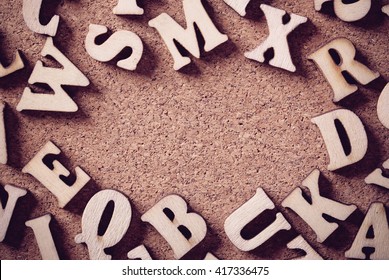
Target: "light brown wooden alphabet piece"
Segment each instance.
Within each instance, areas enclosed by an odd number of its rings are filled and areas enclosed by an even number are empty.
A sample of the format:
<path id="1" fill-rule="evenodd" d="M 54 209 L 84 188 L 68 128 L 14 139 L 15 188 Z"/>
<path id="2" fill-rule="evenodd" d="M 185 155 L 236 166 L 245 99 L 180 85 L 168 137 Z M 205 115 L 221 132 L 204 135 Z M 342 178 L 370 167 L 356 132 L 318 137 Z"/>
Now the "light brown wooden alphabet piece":
<path id="1" fill-rule="evenodd" d="M 141 245 L 137 247 L 128 252 L 127 257 L 131 260 L 139 260 L 137 259 L 144 260 L 152 260 L 152 259 L 147 249 L 144 245 Z"/>
<path id="2" fill-rule="evenodd" d="M 387 83 L 385 87 L 381 93 L 378 100 L 377 107 L 377 114 L 380 121 L 385 127 L 389 129 L 389 83 Z"/>
<path id="3" fill-rule="evenodd" d="M 91 260 L 110 260 L 112 256 L 105 253 L 104 249 L 114 246 L 121 240 L 127 231 L 130 225 L 132 214 L 131 206 L 129 200 L 124 195 L 117 191 L 109 189 L 96 193 L 89 201 L 83 212 L 82 221 L 82 232 L 75 237 L 75 243 L 86 243 L 89 251 L 89 256 Z M 98 228 L 105 209 L 111 201 L 114 203 L 114 209 L 110 221 L 103 235 L 98 235 Z"/>
<path id="4" fill-rule="evenodd" d="M 5 127 L 4 114 L 5 104 L 4 102 L 0 102 L 0 163 L 3 164 L 7 164 L 8 157 L 7 154 L 7 149 L 6 132 Z"/>
<path id="5" fill-rule="evenodd" d="M 383 176 L 383 173 L 381 169 L 379 168 L 377 168 L 365 178 L 365 183 L 370 184 L 374 184 L 385 188 L 389 190 L 389 178 Z M 386 169 L 389 169 L 389 159 L 383 163 L 383 167 Z"/>
<path id="6" fill-rule="evenodd" d="M 18 111 L 29 110 L 51 111 L 64 112 L 74 112 L 78 110 L 78 106 L 68 95 L 62 87 L 63 85 L 78 86 L 89 86 L 89 81 L 85 75 L 67 58 L 54 46 L 52 37 L 48 37 L 41 53 L 42 56 L 50 56 L 52 57 L 63 66 L 63 69 L 45 67 L 41 61 L 38 60 L 28 81 L 30 84 L 41 83 L 49 85 L 54 92 L 54 94 L 49 94 L 33 93 L 30 88 L 26 87 L 17 108 Z"/>
<path id="7" fill-rule="evenodd" d="M 308 57 L 309 59 L 314 61 L 329 83 L 333 90 L 334 94 L 333 102 L 337 102 L 358 90 L 358 86 L 349 84 L 344 77 L 342 72 L 346 71 L 348 73 L 357 81 L 362 85 L 366 85 L 380 76 L 379 72 L 374 72 L 361 63 L 355 60 L 356 50 L 352 42 L 345 38 L 338 38 L 325 45 Z M 335 53 L 340 57 L 340 62 L 334 61 L 334 59 L 331 55 L 331 51 Z"/>
<path id="8" fill-rule="evenodd" d="M 129 58 L 121 60 L 117 62 L 117 66 L 127 70 L 136 70 L 137 65 L 141 58 L 143 53 L 143 44 L 139 36 L 132 32 L 124 30 L 120 30 L 111 35 L 103 44 L 99 45 L 95 44 L 95 40 L 97 36 L 104 34 L 108 32 L 108 28 L 102 25 L 90 24 L 88 33 L 85 40 L 85 47 L 89 55 L 93 58 L 97 60 L 102 62 L 106 62 L 111 60 L 115 58 L 124 48 L 129 47 L 133 50 Z"/>
<path id="9" fill-rule="evenodd" d="M 135 0 L 118 0 L 118 4 L 113 9 L 113 13 L 117 15 L 142 15 L 144 14 L 144 10 L 137 5 L 137 1 Z"/>
<path id="10" fill-rule="evenodd" d="M 24 68 L 24 63 L 20 55 L 19 51 L 16 51 L 15 58 L 12 62 L 8 67 L 4 67 L 0 61 L 0 78 L 4 77 L 14 72 Z"/>
<path id="11" fill-rule="evenodd" d="M 305 255 L 301 257 L 294 258 L 294 260 L 322 260 L 323 258 L 311 247 L 301 235 L 299 235 L 294 239 L 287 244 L 288 249 L 299 249 L 304 251 Z"/>
<path id="12" fill-rule="evenodd" d="M 389 5 L 385 5 L 387 6 L 382 7 L 382 12 L 389 16 Z"/>
<path id="13" fill-rule="evenodd" d="M 183 0 L 183 7 L 185 15 L 187 29 L 183 28 L 167 14 L 163 13 L 149 21 L 149 25 L 157 30 L 164 41 L 174 60 L 174 69 L 178 70 L 191 62 L 190 58 L 182 56 L 176 46 L 174 39 L 178 42 L 190 53 L 198 59 L 200 56 L 200 51 L 195 29 L 194 24 L 195 22 L 205 41 L 204 50 L 208 52 L 228 40 L 227 36 L 219 32 L 209 17 L 200 0 Z"/>
<path id="14" fill-rule="evenodd" d="M 366 257 L 362 249 L 368 247 L 370 248 L 374 248 L 374 252 L 370 255 L 370 259 L 377 260 L 389 260 L 389 228 L 384 203 L 376 202 L 371 204 L 359 230 L 350 249 L 344 253 L 347 258 L 360 259 L 365 259 Z M 368 233 L 371 228 L 373 232 L 372 237 L 368 237 Z"/>
<path id="15" fill-rule="evenodd" d="M 208 252 L 205 257 L 204 260 L 219 260 L 217 257 L 212 254 L 213 253 Z"/>
<path id="16" fill-rule="evenodd" d="M 321 133 L 328 151 L 330 162 L 328 166 L 328 170 L 333 171 L 360 161 L 366 155 L 368 144 L 368 138 L 363 124 L 358 116 L 350 110 L 344 109 L 338 109 L 313 118 L 311 121 L 319 127 Z M 337 121 L 339 126 L 343 126 L 345 132 L 351 147 L 350 153 L 346 152 L 342 144 L 337 127 Z"/>
<path id="17" fill-rule="evenodd" d="M 262 63 L 265 61 L 265 52 L 271 48 L 274 50 L 274 57 L 269 62 L 270 65 L 290 71 L 295 73 L 296 68 L 292 61 L 287 36 L 296 28 L 301 24 L 306 22 L 308 18 L 294 14 L 290 14 L 290 21 L 284 25 L 283 18 L 287 12 L 264 4 L 260 6 L 266 17 L 269 29 L 269 35 L 266 40 L 253 50 L 245 53 L 245 57 Z"/>
<path id="18" fill-rule="evenodd" d="M 177 195 L 169 195 L 162 199 L 144 214 L 141 217 L 142 221 L 150 223 L 165 239 L 172 248 L 176 259 L 180 259 L 182 257 L 203 240 L 206 234 L 207 230 L 206 224 L 203 218 L 199 215 L 195 213 L 187 213 L 187 204 L 184 199 Z M 180 229 L 185 228 L 190 233 L 190 236 L 185 236 Z M 171 213 L 170 217 L 167 213 Z"/>
<path id="19" fill-rule="evenodd" d="M 32 31 L 41 34 L 49 35 L 54 37 L 56 35 L 59 23 L 59 19 L 60 19 L 58 15 L 54 15 L 48 24 L 44 26 L 41 24 L 39 19 L 42 2 L 44 0 L 23 0 L 23 7 L 22 11 L 25 23 Z"/>
<path id="20" fill-rule="evenodd" d="M 226 4 L 232 8 L 242 17 L 246 15 L 246 8 L 250 1 L 251 0 L 223 0 Z"/>
<path id="21" fill-rule="evenodd" d="M 6 235 L 10 221 L 14 211 L 17 200 L 21 197 L 26 195 L 27 191 L 24 189 L 12 186 L 13 185 L 6 185 L 4 188 L 7 193 L 8 193 L 8 197 L 6 205 L 4 207 L 0 199 L 0 241 L 1 243 L 4 239 Z"/>
<path id="22" fill-rule="evenodd" d="M 353 1 L 353 3 L 346 3 L 342 0 L 315 0 L 315 10 L 319 12 L 322 8 L 323 3 L 333 1 L 334 3 L 334 11 L 338 18 L 346 22 L 352 22 L 360 20 L 364 18 L 369 12 L 371 8 L 371 0 L 363 0 Z"/>
<path id="23" fill-rule="evenodd" d="M 320 171 L 315 168 L 302 183 L 302 185 L 308 188 L 310 192 L 312 202 L 310 203 L 306 200 L 302 194 L 302 188 L 297 188 L 290 193 L 282 202 L 282 207 L 289 208 L 302 218 L 313 230 L 317 236 L 317 241 L 321 243 L 325 241 L 338 227 L 338 223 L 331 223 L 323 218 L 323 213 L 340 220 L 344 221 L 358 208 L 354 205 L 346 205 L 321 196 L 319 188 L 319 181 Z"/>
<path id="24" fill-rule="evenodd" d="M 43 260 L 59 260 L 59 258 L 55 244 L 49 227 L 49 224 L 51 220 L 51 214 L 46 214 L 46 215 L 30 220 L 25 223 L 26 226 L 30 227 L 33 231 Z"/>
<path id="25" fill-rule="evenodd" d="M 277 213 L 275 221 L 270 225 L 259 233 L 254 237 L 248 240 L 244 239 L 241 235 L 242 229 L 255 218 L 267 209 L 274 209 L 275 205 L 266 194 L 262 188 L 258 188 L 255 195 L 231 214 L 225 221 L 224 226 L 226 234 L 232 243 L 239 249 L 243 251 L 250 251 L 258 247 L 273 236 L 273 235 L 282 230 L 287 230 L 291 229 L 291 225 L 287 221 L 281 213 Z"/>
<path id="26" fill-rule="evenodd" d="M 50 141 L 45 144 L 45 145 L 22 170 L 23 173 L 27 173 L 33 176 L 47 188 L 52 193 L 58 198 L 59 207 L 63 208 L 88 182 L 91 178 L 79 167 L 75 167 L 76 180 L 72 186 L 67 185 L 60 177 L 66 177 L 70 175 L 70 173 L 59 161 L 55 160 L 52 163 L 52 168 L 49 168 L 42 160 L 48 155 L 59 155 L 62 151 Z"/>

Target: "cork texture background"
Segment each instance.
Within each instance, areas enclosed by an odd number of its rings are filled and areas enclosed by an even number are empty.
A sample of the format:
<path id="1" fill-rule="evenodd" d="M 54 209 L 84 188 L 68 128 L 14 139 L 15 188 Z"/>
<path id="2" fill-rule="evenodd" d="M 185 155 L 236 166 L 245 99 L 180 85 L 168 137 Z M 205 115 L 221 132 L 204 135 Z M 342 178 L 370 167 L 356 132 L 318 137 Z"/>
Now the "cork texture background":
<path id="1" fill-rule="evenodd" d="M 7 105 L 5 110 L 9 163 L 0 167 L 0 185 L 10 184 L 28 189 L 28 195 L 18 201 L 6 238 L 0 245 L 0 259 L 41 259 L 40 253 L 32 230 L 24 226 L 26 220 L 50 213 L 53 217 L 51 229 L 61 259 L 89 259 L 87 246 L 74 243 L 74 237 L 81 232 L 81 217 L 86 204 L 93 195 L 104 188 L 121 191 L 131 202 L 133 216 L 129 230 L 120 243 L 108 250 L 113 259 L 126 259 L 127 252 L 144 243 L 154 259 L 174 259 L 171 247 L 151 225 L 141 221 L 140 216 L 169 193 L 184 197 L 191 210 L 201 215 L 207 222 L 207 237 L 184 258 L 201 260 L 208 251 L 222 259 L 291 259 L 300 254 L 286 248 L 286 244 L 300 233 L 324 259 L 345 259 L 344 253 L 351 245 L 370 203 L 378 201 L 389 207 L 389 192 L 385 188 L 364 184 L 364 178 L 389 158 L 389 131 L 378 120 L 376 109 L 378 97 L 389 78 L 389 18 L 380 12 L 381 5 L 389 4 L 387 0 L 377 1 L 367 19 L 356 23 L 344 23 L 332 13 L 319 13 L 314 10 L 313 1 L 252 1 L 248 7 L 248 16 L 241 17 L 221 0 L 203 0 L 206 10 L 219 30 L 230 37 L 228 41 L 198 59 L 191 57 L 192 63 L 179 71 L 174 71 L 172 57 L 156 30 L 148 26 L 148 21 L 165 11 L 184 27 L 185 21 L 181 0 L 139 1 L 146 13 L 141 16 L 116 16 L 112 12 L 117 0 L 96 1 L 82 0 L 44 1 L 42 21 L 47 22 L 54 13 L 60 15 L 60 25 L 54 43 L 91 81 L 90 87 L 68 87 L 69 94 L 79 107 L 77 113 L 18 112 L 16 108 L 36 61 L 42 60 L 40 53 L 47 37 L 29 31 L 22 17 L 22 0 L 1 0 L 0 5 L 0 60 L 5 66 L 12 61 L 16 48 L 22 51 L 26 65 L 24 69 L 0 79 L 0 97 Z M 334 200 L 356 205 L 359 209 L 347 220 L 339 223 L 339 228 L 323 244 L 316 241 L 316 235 L 306 223 L 293 212 L 280 206 L 283 199 L 305 179 L 315 167 L 321 170 L 321 194 Z M 367 86 L 358 85 L 359 91 L 337 104 L 332 103 L 333 94 L 329 85 L 314 63 L 306 58 L 321 46 L 340 36 L 353 42 L 358 51 L 357 58 L 382 76 Z M 350 109 L 360 117 L 366 128 L 369 144 L 366 156 L 359 162 L 335 172 L 327 171 L 329 157 L 319 129 L 310 121 L 313 117 L 338 108 Z M 253 252 L 242 252 L 231 243 L 224 231 L 224 221 L 232 212 L 252 197 L 261 186 L 276 205 L 276 210 L 256 221 L 247 231 L 255 232 L 271 223 L 277 211 L 281 212 L 294 228 L 290 231 L 279 233 Z M 72 172 L 77 165 L 81 167 L 93 178 L 64 209 L 59 208 L 56 198 L 34 178 L 20 171 L 50 139 L 62 150 L 60 161 Z M 296 29 L 289 37 L 291 54 L 298 71 L 294 73 L 246 59 L 243 53 L 256 48 L 268 35 L 266 19 L 258 6 L 263 3 L 306 17 L 310 20 Z M 127 71 L 117 67 L 115 61 L 103 64 L 90 57 L 85 50 L 84 41 L 91 23 L 105 25 L 113 32 L 122 29 L 135 32 L 143 41 L 144 53 L 136 71 Z M 5 191 L 1 188 L 1 199 L 5 201 Z M 53 65 L 49 60 L 43 59 L 46 64 Z"/>

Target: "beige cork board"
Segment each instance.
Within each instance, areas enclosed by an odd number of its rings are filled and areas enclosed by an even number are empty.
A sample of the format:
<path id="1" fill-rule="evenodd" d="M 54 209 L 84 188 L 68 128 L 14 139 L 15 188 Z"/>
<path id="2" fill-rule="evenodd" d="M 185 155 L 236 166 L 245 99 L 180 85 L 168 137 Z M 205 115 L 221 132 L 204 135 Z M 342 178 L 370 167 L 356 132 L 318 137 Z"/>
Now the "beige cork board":
<path id="1" fill-rule="evenodd" d="M 113 189 L 125 195 L 131 203 L 132 217 L 128 231 L 117 245 L 107 250 L 112 259 L 127 259 L 128 251 L 144 245 L 152 259 L 174 259 L 173 249 L 153 226 L 141 221 L 141 216 L 163 198 L 177 193 L 188 203 L 190 211 L 201 215 L 206 221 L 207 231 L 204 239 L 183 258 L 204 259 L 208 252 L 220 259 L 289 259 L 301 257 L 300 251 L 289 249 L 287 244 L 301 235 L 309 246 L 324 259 L 345 259 L 345 253 L 351 246 L 372 202 L 381 202 L 389 210 L 389 193 L 386 188 L 366 184 L 364 179 L 389 158 L 389 129 L 382 125 L 377 115 L 378 98 L 389 79 L 388 52 L 389 17 L 380 11 L 389 1 L 376 1 L 366 19 L 355 23 L 342 22 L 327 6 L 324 12 L 316 12 L 313 1 L 250 1 L 243 18 L 221 0 L 202 1 L 215 26 L 230 39 L 210 52 L 201 51 L 201 60 L 191 56 L 192 63 L 177 71 L 173 69 L 173 60 L 157 31 L 147 23 L 165 11 L 184 27 L 185 21 L 181 1 L 137 1 L 144 10 L 144 15 L 117 16 L 112 11 L 118 0 L 96 1 L 43 1 L 42 23 L 48 23 L 54 14 L 61 16 L 54 41 L 56 46 L 90 81 L 89 87 L 66 87 L 66 91 L 79 107 L 76 113 L 64 113 L 29 111 L 19 113 L 16 109 L 36 62 L 41 59 L 46 65 L 57 66 L 40 55 L 47 36 L 32 32 L 24 22 L 22 11 L 22 0 L 0 2 L 0 62 L 5 66 L 14 61 L 16 49 L 21 51 L 25 67 L 0 79 L 0 99 L 7 104 L 4 111 L 8 158 L 6 165 L 0 163 L 0 185 L 10 184 L 28 190 L 27 194 L 18 200 L 4 241 L 0 243 L 0 259 L 42 259 L 33 231 L 24 225 L 26 221 L 51 213 L 50 229 L 60 259 L 89 259 L 87 246 L 74 242 L 75 236 L 81 232 L 82 213 L 90 198 L 100 190 Z M 334 105 L 331 87 L 315 64 L 307 57 L 334 39 L 343 37 L 352 41 L 357 51 L 357 58 L 372 70 L 380 73 L 380 77 L 366 86 L 358 85 L 358 91 Z M 320 187 L 321 195 L 342 203 L 356 205 L 358 209 L 346 221 L 337 221 L 339 227 L 323 243 L 317 242 L 315 233 L 301 218 L 280 204 L 297 187 L 304 188 L 301 183 L 315 168 L 321 171 Z M 317 116 L 341 108 L 353 111 L 363 122 L 368 138 L 368 148 L 365 157 L 357 163 L 333 172 L 327 170 L 329 159 L 325 144 L 318 128 L 310 120 Z M 235 247 L 225 234 L 224 223 L 228 216 L 255 195 L 257 188 L 262 188 L 276 206 L 246 229 L 248 236 L 271 223 L 277 212 L 281 213 L 291 226 L 292 230 L 279 232 L 255 250 L 244 252 Z M 92 178 L 64 208 L 59 208 L 56 196 L 30 175 L 22 173 L 22 169 L 49 140 L 61 150 L 60 162 L 72 173 L 78 165 Z M 298 27 L 288 36 L 291 55 L 297 70 L 293 73 L 245 58 L 244 53 L 252 50 L 268 37 L 267 21 L 259 5 L 264 4 L 309 18 L 307 22 Z M 84 43 L 90 24 L 104 25 L 111 31 L 128 30 L 137 34 L 143 42 L 143 54 L 135 72 L 117 67 L 115 60 L 106 63 L 97 61 L 88 55 Z M 6 192 L 0 187 L 2 204 L 6 202 Z"/>

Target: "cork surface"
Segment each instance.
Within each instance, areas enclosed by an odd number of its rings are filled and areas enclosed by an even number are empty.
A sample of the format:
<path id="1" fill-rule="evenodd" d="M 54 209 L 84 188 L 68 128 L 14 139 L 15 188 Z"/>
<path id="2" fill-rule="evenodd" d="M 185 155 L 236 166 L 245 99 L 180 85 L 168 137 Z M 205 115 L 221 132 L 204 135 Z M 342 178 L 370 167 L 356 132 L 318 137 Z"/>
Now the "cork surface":
<path id="1" fill-rule="evenodd" d="M 0 60 L 5 66 L 12 61 L 16 48 L 23 52 L 26 68 L 0 79 L 0 99 L 7 103 L 5 114 L 8 148 L 8 165 L 0 165 L 0 185 L 10 184 L 28 189 L 28 195 L 18 201 L 6 239 L 0 245 L 0 259 L 41 259 L 32 230 L 24 226 L 25 221 L 49 213 L 53 216 L 51 230 L 61 259 L 89 259 L 87 247 L 74 241 L 74 237 L 81 232 L 81 219 L 84 208 L 91 197 L 101 189 L 115 189 L 126 195 L 131 202 L 133 215 L 129 230 L 121 242 L 107 251 L 116 259 L 126 259 L 127 252 L 144 243 L 154 259 L 173 259 L 172 248 L 151 225 L 141 221 L 140 216 L 168 194 L 178 194 L 186 200 L 191 211 L 198 213 L 206 220 L 208 231 L 205 239 L 184 258 L 202 259 L 208 251 L 222 259 L 290 259 L 300 254 L 286 248 L 287 243 L 300 233 L 324 259 L 345 259 L 344 253 L 351 245 L 366 212 L 372 202 L 379 201 L 389 207 L 389 191 L 381 187 L 365 184 L 363 179 L 389 157 L 389 131 L 378 120 L 376 109 L 378 97 L 389 78 L 389 45 L 388 41 L 389 19 L 382 14 L 376 4 L 367 20 L 357 23 L 345 23 L 330 13 L 319 13 L 314 10 L 312 1 L 252 1 L 248 8 L 248 15 L 242 18 L 221 0 L 202 1 L 217 28 L 229 37 L 229 41 L 206 54 L 203 50 L 201 59 L 192 58 L 192 63 L 180 71 L 173 70 L 173 60 L 157 31 L 148 26 L 148 21 L 165 11 L 184 27 L 185 23 L 181 0 L 139 1 L 145 11 L 144 16 L 116 16 L 111 12 L 117 0 L 95 1 L 46 1 L 42 20 L 47 22 L 54 13 L 62 17 L 54 43 L 92 82 L 87 88 L 67 88 L 80 110 L 75 113 L 17 112 L 16 108 L 36 61 L 42 59 L 40 53 L 45 41 L 45 36 L 33 33 L 24 22 L 22 14 L 22 0 L 0 2 Z M 224 220 L 236 209 L 253 196 L 257 187 L 262 187 L 275 204 L 278 211 L 291 223 L 293 230 L 279 233 L 253 252 L 241 252 L 233 245 L 224 232 Z M 322 244 L 317 242 L 315 234 L 300 217 L 280 205 L 283 199 L 305 179 L 314 168 L 321 169 L 321 193 L 328 198 L 357 206 L 359 210 L 346 221 Z M 332 102 L 333 93 L 329 85 L 314 63 L 306 58 L 321 46 L 340 36 L 353 42 L 358 51 L 357 58 L 382 76 L 367 86 L 360 86 L 358 91 L 337 105 Z M 319 130 L 311 121 L 313 117 L 338 108 L 347 108 L 356 113 L 365 125 L 369 142 L 367 154 L 360 162 L 335 172 L 327 171 L 328 154 Z M 93 179 L 64 209 L 59 208 L 56 198 L 34 178 L 20 171 L 50 139 L 62 150 L 61 161 L 69 170 L 81 166 Z M 291 53 L 297 69 L 296 74 L 246 59 L 243 53 L 257 47 L 268 35 L 266 19 L 258 7 L 262 3 L 310 18 L 307 23 L 298 27 L 289 37 Z M 90 23 L 105 25 L 113 32 L 121 29 L 133 31 L 141 37 L 145 49 L 137 70 L 132 72 L 116 67 L 115 62 L 101 63 L 91 58 L 83 47 Z M 272 222 L 274 215 L 266 215 L 252 226 L 255 232 Z M 1 187 L 2 204 L 6 197 Z"/>

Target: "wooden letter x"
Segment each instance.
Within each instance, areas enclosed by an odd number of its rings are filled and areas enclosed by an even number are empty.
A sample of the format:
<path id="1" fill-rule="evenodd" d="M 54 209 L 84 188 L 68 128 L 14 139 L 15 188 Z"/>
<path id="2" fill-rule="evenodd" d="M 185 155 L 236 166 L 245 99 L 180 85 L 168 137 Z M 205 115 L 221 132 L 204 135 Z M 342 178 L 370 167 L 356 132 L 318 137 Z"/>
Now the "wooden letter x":
<path id="1" fill-rule="evenodd" d="M 299 25 L 306 22 L 308 18 L 290 13 L 290 21 L 284 25 L 283 18 L 286 12 L 282 10 L 263 4 L 259 7 L 261 7 L 266 17 L 269 28 L 269 37 L 253 51 L 245 53 L 245 57 L 260 62 L 264 62 L 265 60 L 264 53 L 271 48 L 274 50 L 274 57 L 269 62 L 270 65 L 284 69 L 293 72 L 297 71 L 293 63 L 290 54 L 287 36 Z"/>
<path id="2" fill-rule="evenodd" d="M 223 0 L 226 4 L 235 10 L 238 14 L 242 16 L 242 17 L 246 15 L 246 8 L 250 1 L 251 0 Z"/>

